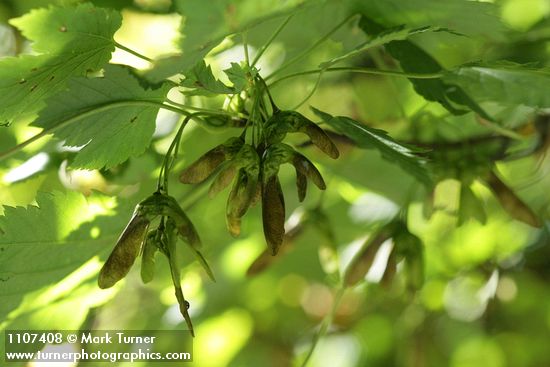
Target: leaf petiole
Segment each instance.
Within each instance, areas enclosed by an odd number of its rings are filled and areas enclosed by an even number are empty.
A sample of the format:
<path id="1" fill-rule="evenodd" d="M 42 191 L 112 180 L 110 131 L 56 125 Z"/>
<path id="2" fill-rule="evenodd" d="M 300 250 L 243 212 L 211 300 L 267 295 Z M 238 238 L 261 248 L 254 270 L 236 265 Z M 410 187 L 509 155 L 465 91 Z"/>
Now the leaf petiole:
<path id="1" fill-rule="evenodd" d="M 271 44 L 292 18 L 294 14 L 290 14 L 285 20 L 277 29 L 272 35 L 268 41 L 262 46 L 254 58 L 252 62 L 251 67 L 254 67 L 264 53 Z"/>
<path id="2" fill-rule="evenodd" d="M 114 40 L 114 45 L 118 48 L 127 52 L 137 57 L 149 62 L 153 62 L 153 59 L 150 58 L 141 54 L 136 51 L 129 48 L 115 41 Z"/>
<path id="3" fill-rule="evenodd" d="M 192 106 L 182 104 L 169 99 L 165 99 L 167 100 L 165 101 L 171 105 L 184 109 L 201 112 L 204 114 L 228 116 L 232 117 L 236 115 L 227 111 L 221 110 L 216 110 L 203 108 Z"/>
<path id="4" fill-rule="evenodd" d="M 298 104 L 292 108 L 292 110 L 296 110 L 299 108 L 309 100 L 313 95 L 317 89 L 320 84 L 321 79 L 324 72 L 324 70 L 322 70 L 318 75 L 317 79 L 312 89 L 304 99 Z"/>
<path id="5" fill-rule="evenodd" d="M 202 112 L 197 112 L 186 116 L 186 117 L 179 128 L 166 153 L 163 162 L 159 175 L 158 180 L 157 190 L 166 193 L 168 192 L 168 176 L 170 171 L 177 156 L 179 148 L 179 145 L 183 131 L 188 122 L 192 119 L 202 114 Z"/>
<path id="6" fill-rule="evenodd" d="M 285 63 L 280 67 L 265 78 L 265 80 L 269 80 L 275 75 L 286 69 L 295 63 L 308 54 L 329 38 L 333 34 L 344 25 L 358 14 L 354 14 L 347 17 L 339 23 L 328 32 L 316 42 L 306 49 Z"/>
<path id="7" fill-rule="evenodd" d="M 257 80 L 259 80 L 264 88 L 270 102 L 272 109 L 272 115 L 280 110 L 275 103 L 269 90 L 269 88 L 264 79 L 259 76 L 258 74 Z"/>
<path id="8" fill-rule="evenodd" d="M 398 76 L 413 79 L 435 79 L 440 78 L 444 75 L 440 73 L 407 73 L 398 71 L 375 69 L 377 68 L 351 67 L 331 67 L 333 68 L 318 69 L 299 72 L 287 75 L 272 82 L 269 86 L 271 87 L 285 80 L 300 76 L 316 74 L 327 72 L 344 72 L 368 74 L 379 75 Z"/>
<path id="9" fill-rule="evenodd" d="M 247 32 L 246 30 L 242 32 L 242 37 L 244 52 L 246 65 L 250 67 L 249 48 L 248 49 L 247 36 Z"/>

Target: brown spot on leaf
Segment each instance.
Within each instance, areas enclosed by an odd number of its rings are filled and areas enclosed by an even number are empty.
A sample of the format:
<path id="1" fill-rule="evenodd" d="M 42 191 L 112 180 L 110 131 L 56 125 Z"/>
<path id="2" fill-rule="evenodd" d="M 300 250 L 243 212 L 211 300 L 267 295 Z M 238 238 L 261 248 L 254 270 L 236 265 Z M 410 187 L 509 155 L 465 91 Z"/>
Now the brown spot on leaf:
<path id="1" fill-rule="evenodd" d="M 31 92 L 35 90 L 36 89 L 38 85 L 33 85 L 30 89 Z"/>
<path id="2" fill-rule="evenodd" d="M 26 79 L 22 78 L 19 82 L 19 84 L 23 84 L 27 82 Z"/>
<path id="3" fill-rule="evenodd" d="M 66 26 L 61 26 L 59 29 L 60 32 L 67 32 L 67 30 Z"/>

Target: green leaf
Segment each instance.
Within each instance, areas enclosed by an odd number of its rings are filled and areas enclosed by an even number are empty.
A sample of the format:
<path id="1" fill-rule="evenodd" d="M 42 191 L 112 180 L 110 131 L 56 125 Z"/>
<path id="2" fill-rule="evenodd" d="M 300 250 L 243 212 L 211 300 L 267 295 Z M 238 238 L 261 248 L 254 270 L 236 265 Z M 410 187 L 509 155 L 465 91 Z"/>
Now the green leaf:
<path id="1" fill-rule="evenodd" d="M 60 91 L 70 77 L 85 75 L 90 71 L 98 70 L 109 61 L 114 48 L 113 34 L 121 26 L 121 17 L 117 12 L 105 9 L 95 8 L 89 4 L 84 4 L 74 8 L 61 8 L 53 7 L 35 10 L 24 16 L 10 21 L 16 26 L 32 41 L 35 50 L 45 54 L 33 56 L 29 55 L 0 59 L 0 94 L 2 98 L 0 102 L 0 123 L 10 123 L 20 117 L 33 114 L 44 106 L 43 100 Z"/>
<path id="2" fill-rule="evenodd" d="M 113 44 L 113 35 L 121 24 L 121 17 L 118 12 L 103 8 L 97 8 L 90 4 L 82 4 L 75 7 L 53 7 L 36 9 L 19 18 L 13 19 L 9 22 L 18 28 L 26 38 L 33 42 L 32 47 L 36 52 L 48 54 L 66 54 L 88 52 L 93 49 L 100 53 L 103 48 L 111 49 Z"/>
<path id="3" fill-rule="evenodd" d="M 224 70 L 224 73 L 228 76 L 229 80 L 233 83 L 233 87 L 236 93 L 238 93 L 245 89 L 248 84 L 249 77 L 248 74 L 250 74 L 250 77 L 254 77 L 257 73 L 256 69 L 251 70 L 246 66 L 242 66 L 238 63 L 232 62 L 230 68 Z"/>
<path id="4" fill-rule="evenodd" d="M 116 290 L 108 291 L 99 289 L 94 279 L 90 279 L 90 271 L 94 270 L 97 260 L 93 258 L 67 277 L 42 289 L 25 294 L 23 302 L 16 310 L 0 323 L 0 329 L 5 330 L 78 330 L 86 321 L 90 311 L 101 306 L 114 296 Z M 27 352 L 35 352 L 42 347 L 41 343 L 35 344 L 19 345 Z M 0 336 L 0 354 L 5 355 L 6 333 L 2 332 Z M 21 364 L 12 363 L 15 367 Z M 2 296 L 2 300 L 7 299 Z"/>
<path id="5" fill-rule="evenodd" d="M 357 143 L 357 147 L 368 149 L 376 148 L 382 155 L 382 157 L 392 163 L 398 164 L 401 168 L 413 176 L 419 181 L 428 186 L 432 184 L 430 177 L 424 165 L 424 161 L 417 155 L 421 150 L 400 144 L 388 135 L 385 131 L 368 127 L 350 118 L 341 116 L 334 117 L 322 111 L 312 108 L 313 112 L 329 125 L 337 131 L 345 135 Z"/>
<path id="6" fill-rule="evenodd" d="M 18 316 L 18 309 L 26 294 L 57 284 L 70 274 L 76 279 L 54 292 L 55 296 L 50 302 L 61 299 L 80 283 L 73 282 L 79 277 L 72 273 L 107 248 L 102 245 L 114 244 L 120 231 L 118 220 L 113 220 L 109 208 L 112 204 L 110 200 L 102 197 L 94 196 L 87 199 L 80 193 L 72 192 L 65 193 L 56 192 L 52 193 L 39 193 L 36 200 L 38 206 L 20 207 L 4 207 L 4 216 L 0 216 L 0 300 L 0 320 L 8 321 Z M 83 280 L 94 278 L 101 265 L 96 260 L 83 275 Z M 106 215 L 99 217 L 94 216 L 99 211 Z"/>
<path id="7" fill-rule="evenodd" d="M 106 68 L 104 78 L 77 78 L 70 81 L 68 90 L 53 97 L 47 101 L 47 107 L 41 111 L 38 118 L 32 125 L 53 131 L 56 137 L 65 140 L 65 146 L 85 146 L 77 154 L 71 166 L 89 169 L 107 167 L 112 167 L 144 152 L 148 146 L 155 128 L 155 121 L 160 105 L 170 87 L 166 85 L 154 90 L 144 89 L 137 78 L 130 73 L 129 69 L 121 66 L 110 65 Z"/>
<path id="8" fill-rule="evenodd" d="M 455 86 L 446 85 L 440 78 L 436 79 L 409 79 L 413 85 L 416 92 L 429 101 L 438 102 L 450 112 L 456 115 L 467 113 L 468 109 L 477 113 L 487 119 L 491 119 L 482 108 L 477 105 L 462 89 Z M 412 42 L 407 40 L 398 40 L 387 43 L 385 47 L 391 56 L 398 60 L 403 71 L 411 73 L 418 73 L 423 74 L 438 73 L 444 70 L 437 60 L 421 48 Z M 360 27 L 368 34 L 379 34 L 385 32 L 384 28 L 367 17 L 363 16 L 360 23 Z"/>
<path id="9" fill-rule="evenodd" d="M 225 84 L 215 78 L 212 72 L 210 65 L 206 65 L 205 61 L 201 60 L 187 73 L 185 73 L 185 79 L 181 82 L 181 86 L 191 88 L 191 91 L 186 91 L 185 94 L 198 95 L 225 94 L 234 94 L 235 90 L 231 87 L 226 86 Z"/>
<path id="10" fill-rule="evenodd" d="M 498 65 L 494 67 L 488 66 L 472 66 L 462 67 L 446 73 L 444 79 L 447 83 L 455 85 L 463 90 L 478 102 L 496 102 L 506 106 L 512 106 L 523 105 L 538 108 L 550 108 L 550 96 L 548 93 L 550 86 L 550 71 L 546 69 L 533 69 L 516 65 Z"/>
<path id="11" fill-rule="evenodd" d="M 395 27 L 403 24 L 409 27 L 420 27 L 428 25 L 452 29 L 463 34 L 481 36 L 493 40 L 506 41 L 507 28 L 500 19 L 499 9 L 495 4 L 477 1 L 447 0 L 443 1 L 437 0 L 355 0 L 355 10 L 359 12 L 385 27 Z"/>
<path id="12" fill-rule="evenodd" d="M 351 51 L 343 55 L 322 63 L 318 66 L 321 68 L 327 68 L 335 64 L 353 57 L 371 48 L 378 47 L 393 41 L 400 40 L 404 40 L 414 35 L 426 32 L 434 32 L 443 31 L 443 29 L 431 27 L 429 26 L 413 29 L 402 26 L 398 26 L 383 31 L 375 35 L 371 38 Z"/>

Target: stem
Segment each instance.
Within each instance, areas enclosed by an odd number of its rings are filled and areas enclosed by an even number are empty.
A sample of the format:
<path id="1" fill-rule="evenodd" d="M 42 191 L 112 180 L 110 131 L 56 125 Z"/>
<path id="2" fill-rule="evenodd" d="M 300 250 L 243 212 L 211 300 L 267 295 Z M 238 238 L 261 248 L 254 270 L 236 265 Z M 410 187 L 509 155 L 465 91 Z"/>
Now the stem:
<path id="1" fill-rule="evenodd" d="M 309 100 L 313 95 L 317 89 L 319 85 L 324 71 L 321 71 L 318 75 L 315 85 L 305 98 L 297 105 L 293 108 L 291 109 L 296 110 Z"/>
<path id="2" fill-rule="evenodd" d="M 288 61 L 264 79 L 268 80 L 285 69 L 292 65 L 305 56 L 317 47 L 324 42 L 334 33 L 351 19 L 357 15 L 354 14 L 347 17 L 328 32 L 316 42 L 302 52 L 297 55 Z"/>
<path id="3" fill-rule="evenodd" d="M 270 118 L 270 115 L 268 111 L 267 105 L 264 98 L 263 97 L 259 99 L 260 115 L 261 121 L 265 122 L 266 121 Z"/>
<path id="4" fill-rule="evenodd" d="M 175 160 L 176 160 L 179 148 L 179 143 L 184 129 L 188 122 L 193 118 L 201 114 L 200 112 L 199 112 L 186 116 L 186 117 L 179 128 L 166 153 L 163 162 L 159 175 L 157 189 L 159 191 L 163 191 L 168 194 L 168 176 L 171 169 Z"/>
<path id="5" fill-rule="evenodd" d="M 304 71 L 291 74 L 287 75 L 276 80 L 270 84 L 270 88 L 282 81 L 299 76 L 317 74 L 325 72 L 346 72 L 379 75 L 399 76 L 414 79 L 432 79 L 441 78 L 443 75 L 440 73 L 408 73 L 397 71 L 375 69 L 373 68 L 347 67 L 332 67 L 334 68 L 319 69 Z"/>
<path id="6" fill-rule="evenodd" d="M 480 125 L 484 126 L 496 133 L 508 138 L 515 140 L 521 141 L 526 139 L 525 137 L 519 134 L 514 131 L 504 128 L 494 123 L 479 116 L 477 116 L 477 121 L 478 121 Z"/>
<path id="7" fill-rule="evenodd" d="M 217 115 L 228 116 L 236 116 L 236 115 L 224 110 L 215 110 L 203 108 L 192 106 L 186 105 L 167 99 L 166 102 L 172 105 L 189 110 L 201 112 L 205 114 Z M 238 114 L 237 117 L 239 117 Z"/>
<path id="8" fill-rule="evenodd" d="M 269 99 L 272 109 L 272 114 L 276 113 L 276 112 L 280 111 L 280 110 L 275 103 L 269 90 L 269 88 L 266 83 L 264 79 L 259 76 L 258 75 L 258 79 L 262 84 Z"/>
<path id="9" fill-rule="evenodd" d="M 250 62 L 248 46 L 247 41 L 247 33 L 245 30 L 242 34 L 243 44 L 245 57 L 245 61 L 247 66 L 250 66 Z"/>
<path id="10" fill-rule="evenodd" d="M 272 35 L 268 41 L 261 47 L 257 54 L 254 58 L 251 65 L 252 67 L 256 65 L 256 64 L 267 49 L 279 34 L 284 28 L 289 21 L 290 21 L 294 14 L 289 15 L 285 20 L 277 29 Z"/>
<path id="11" fill-rule="evenodd" d="M 321 338 L 325 336 L 339 306 L 341 302 L 346 289 L 345 285 L 340 285 L 336 292 L 332 306 L 330 312 L 326 315 L 320 328 L 318 332 L 313 339 L 312 344 L 304 361 L 302 362 L 301 367 L 306 367 L 314 352 Z"/>
<path id="12" fill-rule="evenodd" d="M 150 58 L 141 54 L 136 51 L 129 48 L 115 41 L 114 42 L 115 46 L 137 57 L 149 62 L 153 62 L 153 59 Z"/>
<path id="13" fill-rule="evenodd" d="M 259 129 L 260 129 L 257 117 L 259 113 L 258 109 L 259 103 L 259 98 L 261 98 L 261 94 L 258 92 L 257 88 L 255 88 L 254 99 L 250 113 L 250 117 L 249 120 L 252 124 L 252 131 L 251 135 L 252 139 L 252 144 L 255 148 L 257 146 L 255 145 L 260 143 L 258 133 L 259 135 Z"/>
<path id="14" fill-rule="evenodd" d="M 151 106 L 165 109 L 187 116 L 191 115 L 191 113 L 179 108 L 161 103 L 162 102 L 143 100 L 129 100 L 125 101 L 118 101 L 109 103 L 104 105 L 100 105 L 96 107 L 66 119 L 54 126 L 46 129 L 12 148 L 0 153 L 0 161 L 16 153 L 30 144 L 40 139 L 45 136 L 82 119 L 120 107 L 135 106 Z"/>
<path id="15" fill-rule="evenodd" d="M 191 319 L 188 313 L 187 306 L 187 302 L 184 297 L 181 287 L 181 283 L 179 271 L 173 255 L 174 254 L 168 253 L 168 257 L 171 275 L 174 286 L 175 294 L 177 300 L 179 305 L 180 312 L 184 318 L 192 336 L 195 336 L 193 327 Z"/>
<path id="16" fill-rule="evenodd" d="M 162 216 L 158 229 L 159 233 L 161 233 L 161 250 L 167 258 L 174 287 L 176 298 L 178 302 L 180 312 L 184 318 L 191 334 L 194 338 L 194 330 L 191 319 L 188 312 L 189 303 L 186 301 L 181 288 L 181 280 L 180 271 L 177 263 L 176 254 L 176 245 L 177 239 L 174 237 L 175 233 L 175 226 L 172 220 L 168 217 L 165 228 L 165 218 L 167 217 Z"/>

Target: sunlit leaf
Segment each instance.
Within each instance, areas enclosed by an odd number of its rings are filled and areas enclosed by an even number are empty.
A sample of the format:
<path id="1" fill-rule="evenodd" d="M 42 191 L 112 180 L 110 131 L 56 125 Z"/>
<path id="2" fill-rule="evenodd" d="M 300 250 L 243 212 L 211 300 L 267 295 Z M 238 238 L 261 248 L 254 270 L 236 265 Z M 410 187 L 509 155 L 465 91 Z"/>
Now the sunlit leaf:
<path id="1" fill-rule="evenodd" d="M 11 20 L 11 23 L 18 27 L 26 37 L 33 41 L 33 49 L 44 54 L 33 56 L 27 55 L 14 58 L 7 58 L 0 60 L 0 93 L 3 97 L 0 101 L 0 122 L 10 122 L 22 115 L 31 114 L 43 107 L 43 100 L 61 90 L 72 76 L 80 76 L 99 69 L 108 62 L 114 49 L 113 35 L 121 24 L 121 17 L 116 11 L 93 7 L 89 3 L 74 7 L 61 8 L 53 7 L 35 10 L 20 18 Z"/>
<path id="2" fill-rule="evenodd" d="M 90 168 L 112 167 L 144 152 L 148 146 L 155 128 L 155 119 L 159 109 L 159 104 L 163 101 L 169 86 L 164 86 L 154 90 L 144 89 L 127 68 L 120 66 L 108 66 L 104 76 L 99 78 L 79 78 L 70 81 L 68 90 L 53 97 L 47 101 L 47 107 L 41 111 L 38 118 L 32 125 L 52 131 L 57 138 L 64 139 L 65 146 L 85 146 L 77 154 L 72 163 L 73 167 Z"/>
<path id="3" fill-rule="evenodd" d="M 120 220 L 96 218 L 92 226 L 86 223 L 94 218 L 91 204 L 80 193 L 70 192 L 66 194 L 56 192 L 52 193 L 39 193 L 36 200 L 38 206 L 20 207 L 4 207 L 4 216 L 0 216 L 0 272 L 1 276 L 0 296 L 1 300 L 0 315 L 3 320 L 19 305 L 25 294 L 60 281 L 89 260 L 114 244 L 120 231 Z M 99 208 L 97 201 L 93 206 Z M 94 231 L 100 235 L 94 236 Z"/>

